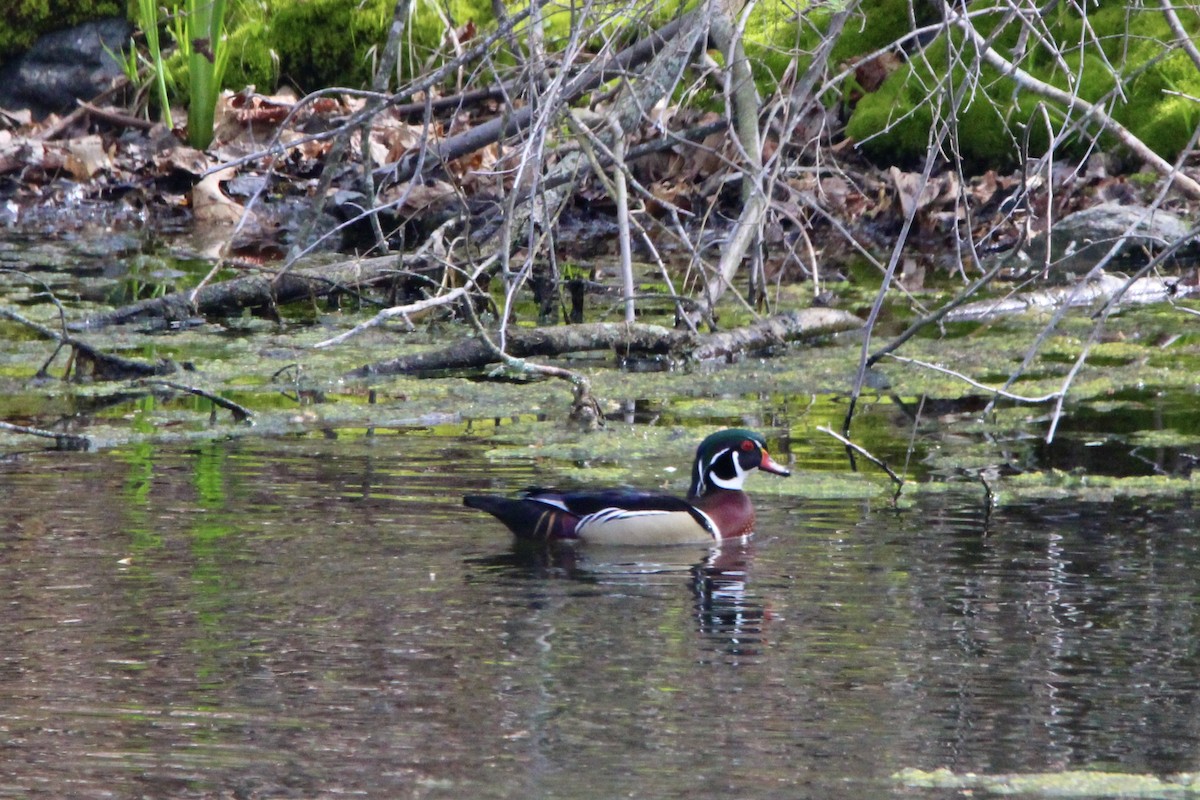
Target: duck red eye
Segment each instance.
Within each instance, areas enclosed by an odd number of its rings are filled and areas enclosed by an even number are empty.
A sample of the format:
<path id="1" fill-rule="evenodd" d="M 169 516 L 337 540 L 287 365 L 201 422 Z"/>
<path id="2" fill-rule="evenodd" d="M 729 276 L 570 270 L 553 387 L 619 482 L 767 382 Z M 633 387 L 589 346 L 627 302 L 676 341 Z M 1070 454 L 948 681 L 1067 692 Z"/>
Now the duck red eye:
<path id="1" fill-rule="evenodd" d="M 750 451 L 754 449 L 755 445 L 752 441 L 748 440 L 744 440 L 740 445 L 740 449 L 744 451 Z"/>

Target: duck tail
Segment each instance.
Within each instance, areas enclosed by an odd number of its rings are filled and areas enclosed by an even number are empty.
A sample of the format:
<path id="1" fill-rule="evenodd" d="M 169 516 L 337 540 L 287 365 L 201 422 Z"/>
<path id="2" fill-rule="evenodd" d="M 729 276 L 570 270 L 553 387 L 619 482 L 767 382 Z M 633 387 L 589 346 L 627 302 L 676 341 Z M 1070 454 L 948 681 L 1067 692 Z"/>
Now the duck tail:
<path id="1" fill-rule="evenodd" d="M 524 499 L 518 499 L 489 495 L 468 495 L 463 498 L 463 505 L 491 514 L 504 524 L 518 539 L 530 541 L 541 541 L 563 537 L 565 531 L 559 529 L 565 515 L 556 509 Z"/>

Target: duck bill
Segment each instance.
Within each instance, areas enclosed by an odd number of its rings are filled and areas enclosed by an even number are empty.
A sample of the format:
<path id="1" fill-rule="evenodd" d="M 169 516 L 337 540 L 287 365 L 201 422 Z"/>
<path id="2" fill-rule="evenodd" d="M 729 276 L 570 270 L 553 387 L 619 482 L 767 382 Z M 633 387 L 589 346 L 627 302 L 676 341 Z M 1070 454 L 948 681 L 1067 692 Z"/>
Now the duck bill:
<path id="1" fill-rule="evenodd" d="M 771 459 L 767 451 L 763 448 L 761 462 L 758 469 L 785 477 L 791 474 L 790 470 Z"/>

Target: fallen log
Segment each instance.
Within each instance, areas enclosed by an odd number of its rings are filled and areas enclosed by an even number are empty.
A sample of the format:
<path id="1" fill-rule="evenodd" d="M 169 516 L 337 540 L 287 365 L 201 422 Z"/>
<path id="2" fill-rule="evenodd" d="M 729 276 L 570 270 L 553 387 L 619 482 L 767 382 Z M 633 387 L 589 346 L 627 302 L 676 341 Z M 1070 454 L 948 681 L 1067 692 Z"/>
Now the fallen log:
<path id="1" fill-rule="evenodd" d="M 1118 297 L 1123 304 L 1151 304 L 1192 296 L 1200 292 L 1200 288 L 1175 277 L 1144 277 L 1132 281 L 1120 275 L 1104 274 L 1085 284 L 1046 289 L 964 304 L 949 312 L 943 319 L 947 322 L 984 321 L 1036 310 L 1051 310 L 1063 307 L 1088 307 L 1107 302 Z"/>
<path id="2" fill-rule="evenodd" d="M 790 342 L 860 328 L 863 322 L 850 313 L 836 309 L 810 308 L 775 315 L 737 330 L 707 334 L 698 334 L 649 324 L 593 323 L 524 330 L 510 329 L 507 335 L 506 353 L 515 358 L 559 356 L 582 351 L 611 350 L 624 357 L 636 355 L 670 355 L 681 359 L 708 360 L 761 350 Z M 497 363 L 501 360 L 490 346 L 480 338 L 467 338 L 441 350 L 402 356 L 388 361 L 365 365 L 348 373 L 347 377 L 359 378 L 477 368 Z"/>
<path id="3" fill-rule="evenodd" d="M 68 327 L 73 330 L 87 330 L 147 319 L 162 319 L 168 321 L 181 321 L 197 316 L 216 316 L 238 314 L 245 309 L 268 308 L 304 299 L 322 297 L 336 291 L 357 290 L 394 277 L 398 271 L 404 270 L 407 260 L 394 256 L 383 256 L 364 260 L 354 259 L 320 267 L 291 270 L 277 274 L 255 273 L 207 285 L 198 290 L 177 292 L 132 303 L 113 310 L 70 323 Z"/>

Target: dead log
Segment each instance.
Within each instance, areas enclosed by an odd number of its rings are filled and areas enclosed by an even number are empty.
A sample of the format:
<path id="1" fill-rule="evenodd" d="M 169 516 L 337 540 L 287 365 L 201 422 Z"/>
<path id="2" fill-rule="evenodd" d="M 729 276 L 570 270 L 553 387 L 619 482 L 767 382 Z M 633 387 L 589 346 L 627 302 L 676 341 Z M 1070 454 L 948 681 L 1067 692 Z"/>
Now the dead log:
<path id="1" fill-rule="evenodd" d="M 811 308 L 776 315 L 734 331 L 699 334 L 647 324 L 593 323 L 524 330 L 509 328 L 505 352 L 515 358 L 559 356 L 582 351 L 611 350 L 624 357 L 636 355 L 670 355 L 679 359 L 707 360 L 758 351 L 786 343 L 861 327 L 862 321 L 848 312 L 833 309 Z M 359 378 L 477 368 L 500 362 L 494 350 L 480 338 L 468 338 L 440 350 L 403 356 L 388 361 L 365 365 L 347 374 L 349 378 Z"/>
<path id="2" fill-rule="evenodd" d="M 197 316 L 216 316 L 238 314 L 245 309 L 268 308 L 300 300 L 323 297 L 333 292 L 358 290 L 391 278 L 405 268 L 405 261 L 394 255 L 362 260 L 349 260 L 325 266 L 293 270 L 277 274 L 257 273 L 207 285 L 195 291 L 176 292 L 160 297 L 143 300 L 69 324 L 71 330 L 86 330 L 147 319 L 162 319 L 168 321 L 181 321 Z"/>

